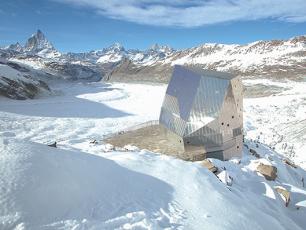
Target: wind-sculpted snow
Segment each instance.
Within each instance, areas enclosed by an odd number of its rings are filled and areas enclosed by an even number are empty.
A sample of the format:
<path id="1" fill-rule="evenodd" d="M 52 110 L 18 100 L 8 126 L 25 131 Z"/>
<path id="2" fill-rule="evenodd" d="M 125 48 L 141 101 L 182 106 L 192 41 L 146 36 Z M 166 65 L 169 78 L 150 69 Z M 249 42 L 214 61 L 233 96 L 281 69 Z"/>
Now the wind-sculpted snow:
<path id="1" fill-rule="evenodd" d="M 98 226 L 111 228 L 122 225 L 126 216 L 127 221 L 143 222 L 155 226 L 160 221 L 163 225 L 163 220 L 159 221 L 155 216 L 163 210 L 167 213 L 172 200 L 173 188 L 165 182 L 153 177 L 127 169 L 110 160 L 82 152 L 73 152 L 51 148 L 45 145 L 26 142 L 11 138 L 1 139 L 0 171 L 2 176 L 0 185 L 1 189 L 0 200 L 0 228 L 5 229 L 21 225 L 27 229 L 38 229 L 51 228 L 54 224 L 56 229 L 70 221 L 80 222 L 83 226 L 90 225 L 92 221 L 96 221 Z M 10 217 L 14 217 L 12 222 L 3 220 Z M 120 221 L 111 220 L 120 217 L 124 220 Z M 89 223 L 83 222 L 88 219 Z"/>
<path id="2" fill-rule="evenodd" d="M 302 180 L 306 177 L 304 169 L 283 163 L 284 156 L 277 153 L 270 146 L 246 139 L 242 160 L 236 159 L 225 162 L 212 159 L 213 164 L 232 178 L 232 185 L 228 186 L 223 183 L 212 173 L 202 166 L 200 162 L 187 162 L 167 156 L 153 153 L 130 146 L 125 149 L 114 150 L 102 141 L 103 137 L 141 123 L 158 118 L 166 85 L 84 83 L 67 83 L 53 86 L 59 94 L 49 97 L 24 101 L 17 101 L 1 98 L 0 105 L 0 196 L 0 229 L 164 229 L 304 229 L 306 209 L 302 207 L 298 209 L 294 205 L 306 199 L 306 190 Z M 247 135 L 249 139 L 257 132 L 261 137 L 259 141 L 266 143 L 270 126 L 265 125 L 266 129 L 256 120 L 269 113 L 268 107 L 276 103 L 277 98 L 284 99 L 281 94 L 269 97 L 257 98 L 258 102 L 254 104 L 260 113 L 256 113 L 250 106 L 253 99 L 246 99 L 245 120 Z M 260 163 L 277 167 L 277 179 L 269 182 L 255 170 Z M 303 98 L 300 88 L 304 88 L 304 83 L 287 83 L 291 90 L 283 90 L 282 95 L 291 93 L 293 97 Z M 282 186 L 290 192 L 291 200 L 287 208 L 274 186 Z M 272 127 L 278 115 L 275 111 L 270 121 Z M 278 118 L 289 116 L 290 111 L 284 110 Z M 251 155 L 248 148 L 256 149 L 258 156 Z M 291 158 L 297 163 L 305 167 L 298 158 Z M 46 146 L 57 141 L 57 148 Z M 303 105 L 301 111 L 297 106 L 297 113 L 303 113 Z M 259 103 L 270 100 L 269 105 Z M 282 86 L 283 83 L 273 83 Z M 298 99 L 296 103 L 302 102 Z"/>
<path id="3" fill-rule="evenodd" d="M 264 229 L 268 228 L 283 229 L 302 229 L 303 222 L 294 222 L 306 212 L 294 210 L 293 206 L 288 213 L 280 198 L 266 197 L 263 183 L 269 188 L 275 183 L 263 182 L 265 180 L 249 170 L 243 173 L 242 169 L 249 166 L 238 166 L 230 162 L 215 162 L 219 167 L 223 165 L 234 178 L 236 184 L 230 190 L 211 173 L 200 165 L 154 154 L 145 151 L 125 153 L 117 152 L 105 155 L 119 163 L 106 159 L 103 154 L 98 156 L 78 151 L 70 151 L 53 148 L 44 145 L 18 140 L 5 134 L 1 139 L 0 171 L 3 176 L 0 185 L 2 193 L 0 195 L 0 225 L 1 229 L 19 228 L 24 229 L 115 229 L 119 228 L 142 229 L 213 229 L 234 229 L 241 228 Z M 292 182 L 291 189 L 298 189 L 295 176 L 291 176 L 291 180 L 285 179 L 286 184 Z M 301 197 L 306 196 L 306 191 L 300 189 L 295 193 Z M 282 173 L 288 174 L 290 170 L 284 168 Z M 254 161 L 246 157 L 246 162 Z"/>

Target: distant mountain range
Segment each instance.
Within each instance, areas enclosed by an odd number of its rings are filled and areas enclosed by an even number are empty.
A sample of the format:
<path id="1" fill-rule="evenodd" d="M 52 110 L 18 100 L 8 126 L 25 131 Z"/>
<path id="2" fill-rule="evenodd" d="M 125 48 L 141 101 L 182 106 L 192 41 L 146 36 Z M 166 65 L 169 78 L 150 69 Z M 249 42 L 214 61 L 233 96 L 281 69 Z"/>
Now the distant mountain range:
<path id="1" fill-rule="evenodd" d="M 258 77 L 289 78 L 297 80 L 306 76 L 306 36 L 300 36 L 285 40 L 259 41 L 244 45 L 239 45 L 235 44 L 231 45 L 224 44 L 208 43 L 188 49 L 182 50 L 176 50 L 168 46 L 161 46 L 156 44 L 144 51 L 140 50 L 126 49 L 121 45 L 117 43 L 107 48 L 81 53 L 60 53 L 52 44 L 40 30 L 34 33 L 23 46 L 18 43 L 0 49 L 0 64 L 5 65 L 10 64 L 10 68 L 18 66 L 17 71 L 26 70 L 28 77 L 38 80 L 48 81 L 53 79 L 76 80 L 89 80 L 96 81 L 103 78 L 107 81 L 134 81 L 167 82 L 170 77 L 172 66 L 176 64 L 198 66 L 202 68 L 221 71 L 226 71 L 246 77 Z M 0 73 L 0 89 L 3 81 L 4 73 Z M 40 76 L 44 76 L 42 80 Z"/>

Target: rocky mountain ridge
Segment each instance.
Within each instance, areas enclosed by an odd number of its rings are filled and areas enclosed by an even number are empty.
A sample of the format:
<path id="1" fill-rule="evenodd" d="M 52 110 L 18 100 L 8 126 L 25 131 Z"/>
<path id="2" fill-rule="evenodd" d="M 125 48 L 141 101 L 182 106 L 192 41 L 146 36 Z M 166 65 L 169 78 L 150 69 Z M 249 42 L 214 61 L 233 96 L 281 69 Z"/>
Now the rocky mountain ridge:
<path id="1" fill-rule="evenodd" d="M 52 44 L 40 30 L 30 37 L 24 46 L 17 43 L 4 48 L 0 48 L 0 57 L 8 62 L 17 64 L 27 68 L 38 70 L 46 74 L 49 79 L 80 80 L 84 80 L 97 81 L 103 78 L 106 81 L 121 81 L 128 82 L 132 81 L 143 82 L 168 82 L 174 65 L 189 65 L 212 70 L 225 71 L 240 75 L 246 78 L 258 77 L 271 78 L 290 78 L 296 80 L 305 78 L 306 60 L 306 35 L 300 36 L 285 40 L 257 41 L 246 45 L 209 43 L 183 50 L 176 50 L 168 46 L 163 46 L 156 44 L 146 50 L 126 49 L 120 44 L 116 43 L 109 47 L 98 50 L 80 53 L 60 53 Z"/>

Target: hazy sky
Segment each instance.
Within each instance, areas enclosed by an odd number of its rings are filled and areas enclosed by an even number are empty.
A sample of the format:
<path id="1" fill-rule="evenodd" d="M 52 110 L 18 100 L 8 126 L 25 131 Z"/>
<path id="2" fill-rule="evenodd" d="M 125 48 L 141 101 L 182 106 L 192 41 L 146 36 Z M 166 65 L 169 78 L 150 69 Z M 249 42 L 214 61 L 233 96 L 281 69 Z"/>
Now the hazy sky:
<path id="1" fill-rule="evenodd" d="M 0 45 L 6 45 L 17 42 L 24 43 L 28 37 L 38 29 L 42 30 L 57 49 L 61 51 L 85 51 L 102 48 L 110 45 L 115 42 L 119 42 L 127 48 L 145 49 L 154 43 L 167 44 L 177 49 L 191 47 L 205 42 L 222 43 L 246 43 L 258 40 L 283 39 L 306 34 L 306 0 L 166 0 L 40 0 L 0 0 Z"/>

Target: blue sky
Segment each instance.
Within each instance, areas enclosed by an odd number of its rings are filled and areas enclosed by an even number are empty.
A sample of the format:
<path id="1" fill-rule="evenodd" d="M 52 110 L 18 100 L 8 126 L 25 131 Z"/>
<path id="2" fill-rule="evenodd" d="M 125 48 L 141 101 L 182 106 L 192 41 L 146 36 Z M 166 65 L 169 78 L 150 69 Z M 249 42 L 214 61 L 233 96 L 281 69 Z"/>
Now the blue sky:
<path id="1" fill-rule="evenodd" d="M 0 0 L 0 45 L 6 45 L 17 42 L 24 43 L 28 37 L 38 29 L 42 30 L 57 49 L 63 52 L 73 51 L 78 52 L 102 48 L 118 42 L 129 48 L 145 49 L 154 43 L 167 44 L 178 49 L 192 47 L 206 42 L 227 43 L 246 43 L 258 40 L 283 39 L 306 34 L 306 0 L 190 0 L 79 0 Z"/>

